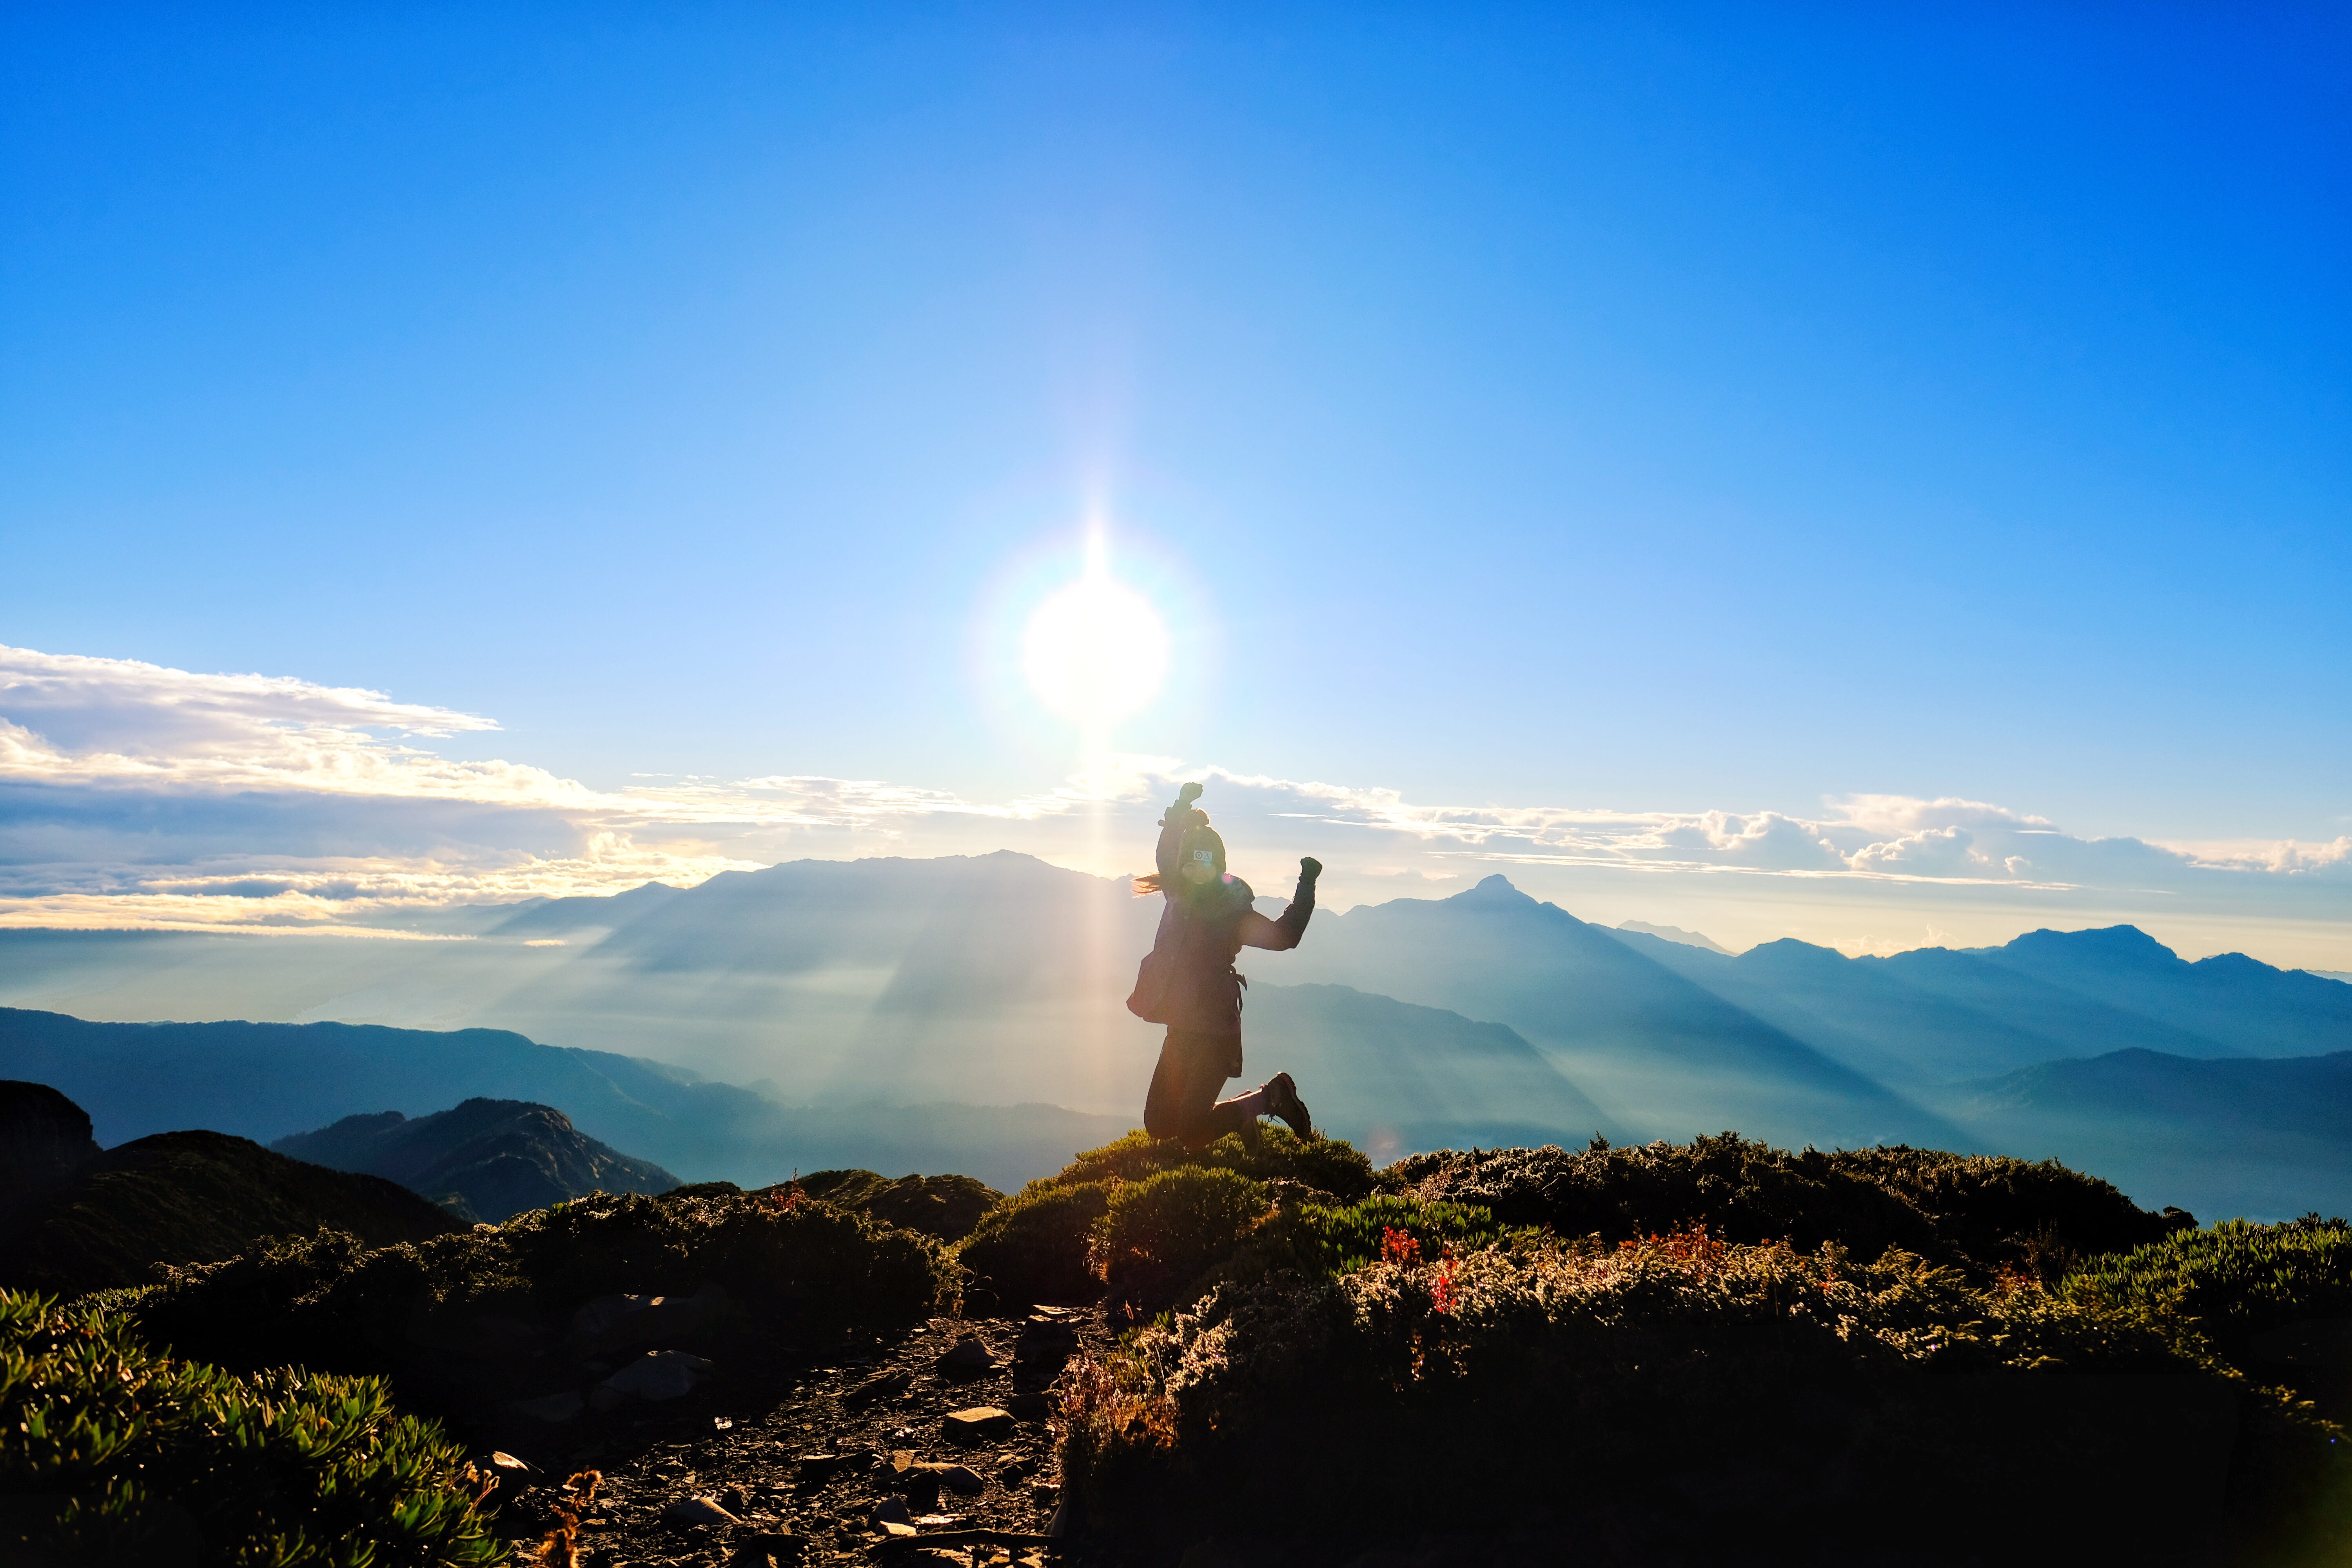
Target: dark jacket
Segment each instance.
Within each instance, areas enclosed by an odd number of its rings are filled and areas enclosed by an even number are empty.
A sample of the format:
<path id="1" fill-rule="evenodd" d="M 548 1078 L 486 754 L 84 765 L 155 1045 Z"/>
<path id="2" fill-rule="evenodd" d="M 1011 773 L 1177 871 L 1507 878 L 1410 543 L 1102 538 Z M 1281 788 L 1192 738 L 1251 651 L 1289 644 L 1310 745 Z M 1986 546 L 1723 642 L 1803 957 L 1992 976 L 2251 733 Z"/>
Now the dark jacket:
<path id="1" fill-rule="evenodd" d="M 1269 919 L 1253 908 L 1255 895 L 1247 883 L 1230 875 L 1197 887 L 1183 880 L 1177 870 L 1181 840 L 1192 819 L 1190 812 L 1171 811 L 1160 837 L 1156 859 L 1165 902 L 1150 961 L 1160 984 L 1164 1020 L 1171 1028 L 1213 1035 L 1239 1037 L 1243 984 L 1233 965 L 1242 946 L 1283 952 L 1297 945 L 1314 910 L 1314 883 L 1304 879 L 1280 918 Z"/>

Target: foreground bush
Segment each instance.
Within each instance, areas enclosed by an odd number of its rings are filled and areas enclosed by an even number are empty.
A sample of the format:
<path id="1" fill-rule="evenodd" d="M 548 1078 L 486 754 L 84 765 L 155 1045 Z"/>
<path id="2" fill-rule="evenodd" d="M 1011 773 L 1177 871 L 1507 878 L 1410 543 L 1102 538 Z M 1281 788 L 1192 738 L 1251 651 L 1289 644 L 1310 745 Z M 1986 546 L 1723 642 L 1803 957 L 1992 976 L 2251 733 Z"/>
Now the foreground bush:
<path id="1" fill-rule="evenodd" d="M 1419 1196 L 1485 1206 L 1507 1225 L 1547 1226 L 1563 1236 L 1626 1239 L 1700 1223 L 1732 1241 L 1759 1244 L 1786 1238 L 1804 1251 L 1834 1240 L 1860 1258 L 1874 1258 L 1891 1247 L 1964 1270 L 1984 1283 L 2004 1264 L 2021 1263 L 2053 1279 L 2071 1260 L 2149 1243 L 2195 1221 L 2176 1209 L 2158 1215 L 2139 1209 L 2111 1184 L 2056 1163 L 1900 1148 L 1792 1153 L 1727 1132 L 1691 1142 L 1569 1152 L 1557 1147 L 1442 1152 L 1409 1157 L 1390 1169 Z"/>
<path id="2" fill-rule="evenodd" d="M 393 1415 L 383 1383 L 282 1370 L 249 1379 L 152 1354 L 120 1314 L 81 1304 L 64 1309 L 39 1296 L 0 1291 L 0 1560 L 44 1563 L 191 1563 L 268 1568 L 296 1563 L 383 1567 L 491 1564 L 503 1555 L 462 1481 L 460 1453 L 430 1425 Z"/>
<path id="3" fill-rule="evenodd" d="M 2092 1561 L 2166 1560 L 2218 1550 L 2232 1521 L 2221 1511 L 2233 1429 L 2241 1430 L 2240 1518 L 2266 1479 L 2330 1478 L 2329 1429 L 2263 1402 L 2242 1384 L 2184 1355 L 2168 1326 L 2146 1311 L 2053 1296 L 2028 1283 L 1989 1291 L 1901 1251 L 1859 1265 L 1836 1247 L 1739 1246 L 1696 1230 L 1612 1247 L 1526 1241 L 1435 1257 L 1397 1246 L 1385 1259 L 1334 1278 L 1283 1272 L 1225 1285 L 1074 1373 L 1063 1467 L 1079 1528 L 1176 1557 L 1201 1520 L 1232 1517 L 1314 1545 L 1315 1560 L 1344 1561 L 1364 1543 L 1420 1532 L 1521 1527 L 1523 1562 L 1752 1554 L 1774 1540 L 1829 1560 L 1917 1563 L 2090 1552 Z M 1507 1516 L 1465 1517 L 1465 1497 L 1513 1499 Z"/>
<path id="4" fill-rule="evenodd" d="M 1347 1202 L 1396 1187 L 1398 1183 L 1373 1169 L 1368 1158 L 1343 1141 L 1299 1139 L 1284 1129 L 1267 1128 L 1253 1146 L 1236 1134 L 1195 1152 L 1138 1131 L 1083 1154 L 1055 1176 L 1036 1181 L 988 1212 L 958 1254 L 981 1292 L 1003 1302 L 1077 1302 L 1101 1297 L 1107 1270 L 1145 1299 L 1166 1298 L 1236 1247 L 1248 1224 L 1265 1214 L 1271 1198 Z M 1162 1178 L 1168 1180 L 1118 1222 L 1113 1232 L 1103 1229 L 1117 1195 Z"/>
<path id="5" fill-rule="evenodd" d="M 1124 1291 L 1139 1285 L 1160 1292 L 1178 1288 L 1231 1253 L 1269 1207 L 1268 1187 L 1223 1167 L 1180 1166 L 1159 1171 L 1140 1181 L 1120 1184 L 1109 1195 L 1107 1211 L 1095 1231 L 1095 1257 L 1110 1289 Z"/>
<path id="6" fill-rule="evenodd" d="M 974 1275 L 974 1287 L 1002 1304 L 1074 1303 L 1094 1300 L 1103 1289 L 1089 1263 L 1089 1239 L 1097 1222 L 1107 1214 L 1111 1184 L 1098 1180 L 1069 1184 L 1051 1179 L 1037 1182 L 988 1211 L 959 1252 L 959 1261 Z"/>
<path id="7" fill-rule="evenodd" d="M 236 1368 L 298 1363 L 343 1372 L 399 1372 L 418 1348 L 447 1343 L 482 1315 L 558 1333 L 583 1301 L 616 1291 L 684 1296 L 713 1283 L 759 1310 L 826 1321 L 887 1324 L 913 1321 L 957 1303 L 959 1273 L 938 1241 L 814 1202 L 789 1203 L 747 1194 L 690 1198 L 597 1195 L 518 1216 L 505 1226 L 376 1250 L 333 1232 L 278 1242 L 224 1264 L 177 1269 L 137 1304 L 140 1320 L 155 1341 Z"/>
<path id="8" fill-rule="evenodd" d="M 2067 1277 L 2066 1294 L 2133 1309 L 2167 1310 L 2203 1334 L 2224 1356 L 2251 1371 L 2252 1346 L 2263 1334 L 2309 1320 L 2352 1319 L 2352 1227 L 2341 1219 L 2306 1219 L 2271 1226 L 2234 1219 L 2095 1260 Z"/>

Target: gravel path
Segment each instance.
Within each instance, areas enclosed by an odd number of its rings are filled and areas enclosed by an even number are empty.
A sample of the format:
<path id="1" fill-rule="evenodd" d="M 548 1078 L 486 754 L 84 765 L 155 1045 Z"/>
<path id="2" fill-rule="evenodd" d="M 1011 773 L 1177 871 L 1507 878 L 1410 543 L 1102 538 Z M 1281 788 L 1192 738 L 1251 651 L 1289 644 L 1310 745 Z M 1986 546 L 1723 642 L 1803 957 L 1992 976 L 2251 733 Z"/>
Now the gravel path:
<path id="1" fill-rule="evenodd" d="M 1100 1350 L 1113 1335 L 1095 1311 L 1045 1308 L 1026 1318 L 936 1319 L 908 1332 L 847 1334 L 823 1345 L 767 1344 L 746 1333 L 709 1346 L 717 1375 L 686 1397 L 613 1414 L 590 1413 L 553 1427 L 510 1415 L 483 1431 L 484 1444 L 528 1462 L 534 1470 L 502 1488 L 499 1527 L 520 1545 L 535 1545 L 566 1503 L 565 1477 L 592 1468 L 603 1477 L 575 1531 L 576 1561 L 587 1568 L 697 1568 L 723 1563 L 752 1568 L 854 1560 L 908 1564 L 951 1562 L 968 1568 L 1054 1562 L 1044 1539 L 1060 1496 L 1050 1415 L 1064 1363 L 1083 1344 Z M 950 1415 L 976 1408 L 1007 1413 L 978 1420 L 978 1433 L 951 1436 Z"/>

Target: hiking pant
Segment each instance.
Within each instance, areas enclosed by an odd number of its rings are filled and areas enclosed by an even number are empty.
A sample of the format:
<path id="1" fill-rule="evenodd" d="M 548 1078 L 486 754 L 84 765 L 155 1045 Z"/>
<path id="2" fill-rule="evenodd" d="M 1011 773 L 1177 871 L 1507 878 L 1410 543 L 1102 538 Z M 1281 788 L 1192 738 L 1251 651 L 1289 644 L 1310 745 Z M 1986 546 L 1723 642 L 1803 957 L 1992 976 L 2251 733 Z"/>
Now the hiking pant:
<path id="1" fill-rule="evenodd" d="M 1217 1095 L 1225 1082 L 1244 1070 L 1241 1036 L 1209 1034 L 1170 1027 L 1151 1080 L 1144 1113 L 1145 1131 L 1154 1139 L 1180 1138 L 1188 1148 L 1201 1148 L 1255 1118 L 1237 1101 L 1218 1102 Z"/>

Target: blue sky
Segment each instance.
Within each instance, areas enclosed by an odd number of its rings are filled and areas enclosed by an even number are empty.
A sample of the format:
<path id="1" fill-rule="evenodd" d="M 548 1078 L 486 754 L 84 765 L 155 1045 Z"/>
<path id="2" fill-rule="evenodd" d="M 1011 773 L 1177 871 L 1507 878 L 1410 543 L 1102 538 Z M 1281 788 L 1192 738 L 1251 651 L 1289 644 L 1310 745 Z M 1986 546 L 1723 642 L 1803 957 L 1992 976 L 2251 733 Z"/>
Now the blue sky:
<path id="1" fill-rule="evenodd" d="M 1853 797 L 1974 803 L 2092 839 L 2248 848 L 2347 842 L 2352 575 L 2352 21 L 2333 6 L 1504 7 L 96 7 L 18 5 L 0 18 L 0 642 L 48 654 L 287 679 L 495 721 L 430 738 L 453 763 L 506 760 L 606 793 L 649 775 L 856 779 L 1000 805 L 1066 787 L 1082 748 L 1021 686 L 1011 650 L 1026 609 L 1076 566 L 1088 508 L 1109 520 L 1115 567 L 1161 606 L 1176 658 L 1164 694 L 1110 737 L 1118 752 L 1443 805 L 1837 820 Z M 2323 931 L 2346 910 L 2297 889 L 2244 905 Z M 1719 918 L 1769 931 L 1774 887 Z M 21 776 L 70 792 L 104 769 Z M 9 863 L 72 864 L 47 838 Z"/>

